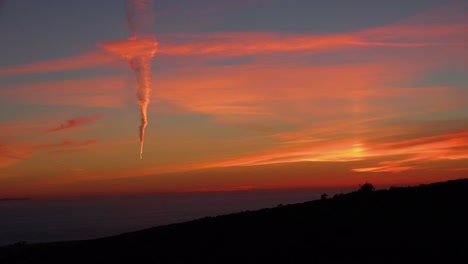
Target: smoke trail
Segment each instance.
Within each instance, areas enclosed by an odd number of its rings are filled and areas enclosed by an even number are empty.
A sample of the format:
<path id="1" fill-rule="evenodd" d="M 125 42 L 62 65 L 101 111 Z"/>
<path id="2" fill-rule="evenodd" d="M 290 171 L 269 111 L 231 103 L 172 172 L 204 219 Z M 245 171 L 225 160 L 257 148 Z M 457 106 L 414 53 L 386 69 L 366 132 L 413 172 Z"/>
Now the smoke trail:
<path id="1" fill-rule="evenodd" d="M 129 63 L 130 68 L 134 71 L 137 83 L 137 97 L 140 110 L 141 122 L 139 129 L 140 143 L 140 159 L 142 159 L 143 148 L 145 135 L 145 129 L 148 124 L 147 111 L 150 99 L 150 92 L 151 88 L 150 81 L 151 71 L 150 66 L 150 62 L 157 50 L 158 43 L 152 31 L 153 17 L 152 8 L 153 0 L 126 0 L 126 9 L 127 21 L 130 32 L 130 38 L 125 41 L 118 41 L 102 43 L 98 45 L 109 51 L 120 55 L 126 59 Z"/>
<path id="2" fill-rule="evenodd" d="M 148 57 L 135 57 L 129 60 L 131 69 L 135 72 L 137 81 L 137 96 L 140 109 L 141 123 L 139 128 L 140 140 L 140 159 L 142 159 L 143 148 L 144 142 L 145 133 L 145 129 L 148 123 L 147 114 L 147 109 L 149 104 L 150 88 L 150 65 Z"/>
<path id="3" fill-rule="evenodd" d="M 145 137 L 145 130 L 148 123 L 147 110 L 149 104 L 150 92 L 150 74 L 151 76 L 150 62 L 156 51 L 157 47 L 157 43 L 152 31 L 152 0 L 126 0 L 126 8 L 127 20 L 131 36 L 129 43 L 134 43 L 130 45 L 126 45 L 127 48 L 122 55 L 129 61 L 130 67 L 135 73 L 137 82 L 137 97 L 139 105 L 141 118 L 141 123 L 139 128 L 140 144 L 140 159 L 142 159 L 144 141 Z"/>

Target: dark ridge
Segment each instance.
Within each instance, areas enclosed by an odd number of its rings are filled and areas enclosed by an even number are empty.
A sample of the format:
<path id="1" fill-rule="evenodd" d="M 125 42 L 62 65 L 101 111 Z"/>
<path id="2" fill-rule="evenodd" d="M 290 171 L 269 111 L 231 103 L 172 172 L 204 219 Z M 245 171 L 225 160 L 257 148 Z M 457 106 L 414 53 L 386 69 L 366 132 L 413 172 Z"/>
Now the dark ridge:
<path id="1" fill-rule="evenodd" d="M 0 248 L 0 263 L 8 264 L 13 263 L 468 263 L 468 178 L 453 181 L 408 187 L 392 187 L 387 190 L 372 191 L 371 186 L 362 186 L 359 191 L 308 202 L 214 217 L 208 217 L 188 222 L 157 227 L 100 239 L 37 244 L 28 244 L 24 242 Z"/>

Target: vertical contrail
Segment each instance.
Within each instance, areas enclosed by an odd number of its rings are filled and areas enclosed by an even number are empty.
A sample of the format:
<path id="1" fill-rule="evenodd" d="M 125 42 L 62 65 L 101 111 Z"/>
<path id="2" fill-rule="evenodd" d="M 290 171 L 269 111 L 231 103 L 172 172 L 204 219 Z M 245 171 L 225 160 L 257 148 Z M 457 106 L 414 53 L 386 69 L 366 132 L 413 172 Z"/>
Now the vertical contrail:
<path id="1" fill-rule="evenodd" d="M 158 43 L 152 31 L 153 17 L 153 0 L 126 0 L 125 5 L 128 25 L 130 32 L 130 38 L 125 41 L 117 41 L 104 43 L 100 43 L 101 47 L 107 50 L 118 54 L 124 57 L 129 63 L 130 67 L 135 73 L 137 84 L 137 97 L 140 110 L 141 122 L 139 129 L 140 143 L 140 159 L 142 159 L 144 141 L 145 137 L 145 129 L 148 123 L 147 112 L 150 99 L 150 92 L 151 88 L 150 81 L 151 71 L 150 66 L 150 62 L 157 50 Z"/>
<path id="2" fill-rule="evenodd" d="M 142 159 L 143 149 L 145 134 L 145 129 L 148 123 L 147 114 L 147 109 L 149 104 L 150 88 L 150 62 L 151 57 L 147 56 L 137 56 L 139 57 L 134 57 L 129 60 L 130 65 L 131 69 L 135 72 L 137 81 L 137 97 L 139 105 L 141 118 L 141 123 L 139 128 L 140 142 L 140 159 Z"/>
<path id="3" fill-rule="evenodd" d="M 126 12 L 128 25 L 130 32 L 130 40 L 101 43 L 100 46 L 109 51 L 119 54 L 128 60 L 130 67 L 135 73 L 137 84 L 137 97 L 140 110 L 141 122 L 139 129 L 140 141 L 140 159 L 142 159 L 143 148 L 145 135 L 145 129 L 148 123 L 147 110 L 149 104 L 151 87 L 150 82 L 151 71 L 150 66 L 150 61 L 157 51 L 158 44 L 152 30 L 153 19 L 152 6 L 152 0 L 125 0 Z"/>

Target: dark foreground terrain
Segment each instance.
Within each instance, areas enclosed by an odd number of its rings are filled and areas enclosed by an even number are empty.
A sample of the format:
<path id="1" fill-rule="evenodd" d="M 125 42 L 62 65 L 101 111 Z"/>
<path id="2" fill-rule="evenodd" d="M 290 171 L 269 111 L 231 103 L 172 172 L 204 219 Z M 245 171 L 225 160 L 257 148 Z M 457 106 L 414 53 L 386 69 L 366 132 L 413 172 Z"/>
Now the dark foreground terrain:
<path id="1" fill-rule="evenodd" d="M 326 199 L 262 210 L 201 219 L 189 222 L 158 227 L 111 237 L 93 240 L 35 244 L 20 243 L 10 246 L 0 248 L 0 263 L 468 263 L 468 179 L 403 188 L 393 188 L 377 191 L 363 190 Z"/>

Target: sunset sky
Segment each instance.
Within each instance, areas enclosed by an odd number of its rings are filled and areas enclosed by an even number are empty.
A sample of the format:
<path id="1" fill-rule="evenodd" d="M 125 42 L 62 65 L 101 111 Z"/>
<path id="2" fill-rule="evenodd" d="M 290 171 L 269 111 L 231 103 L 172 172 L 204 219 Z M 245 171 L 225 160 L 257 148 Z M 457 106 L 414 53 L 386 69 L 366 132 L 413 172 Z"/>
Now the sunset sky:
<path id="1" fill-rule="evenodd" d="M 65 1 L 61 0 L 21 1 L 0 1 L 0 134 L 0 197 L 21 197 L 160 192 L 176 192 L 357 186 L 367 181 L 378 186 L 416 184 L 468 177 L 468 3 L 464 1 L 430 0 L 356 1 L 334 0 L 246 0 L 226 1 L 204 0 L 157 0 L 148 12 L 155 18 L 151 24 L 158 43 L 157 51 L 151 62 L 151 92 L 143 160 L 139 156 L 139 135 L 140 115 L 136 94 L 137 81 L 127 61 L 112 49 L 144 52 L 129 41 L 130 34 L 127 24 L 124 1 L 110 0 Z"/>

